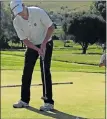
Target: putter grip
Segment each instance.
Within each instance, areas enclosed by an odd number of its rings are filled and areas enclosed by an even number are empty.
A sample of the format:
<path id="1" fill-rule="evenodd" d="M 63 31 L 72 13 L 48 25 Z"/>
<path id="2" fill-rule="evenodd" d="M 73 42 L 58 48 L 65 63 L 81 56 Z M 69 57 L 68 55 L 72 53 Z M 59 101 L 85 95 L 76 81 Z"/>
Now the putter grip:
<path id="1" fill-rule="evenodd" d="M 44 61 L 45 55 L 45 50 L 43 50 L 44 54 L 42 57 L 41 55 L 42 61 Z"/>
<path id="2" fill-rule="evenodd" d="M 42 60 L 43 62 L 44 60 L 44 56 L 41 56 Z"/>

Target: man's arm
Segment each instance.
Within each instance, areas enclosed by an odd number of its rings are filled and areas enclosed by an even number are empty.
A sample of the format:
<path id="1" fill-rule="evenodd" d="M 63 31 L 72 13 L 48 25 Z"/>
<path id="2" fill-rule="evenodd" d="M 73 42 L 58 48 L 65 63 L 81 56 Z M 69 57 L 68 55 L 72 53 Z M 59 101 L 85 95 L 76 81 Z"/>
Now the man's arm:
<path id="1" fill-rule="evenodd" d="M 39 12 L 41 23 L 45 26 L 47 30 L 46 37 L 44 39 L 43 43 L 41 45 L 41 49 L 43 52 L 46 48 L 46 44 L 52 35 L 52 34 L 54 30 L 54 26 L 52 21 L 47 13 L 42 9 L 40 9 Z"/>
<path id="2" fill-rule="evenodd" d="M 52 25 L 48 28 L 47 33 L 45 38 L 43 42 L 43 43 L 47 43 L 50 38 L 51 37 L 54 30 L 54 25 Z"/>
<path id="3" fill-rule="evenodd" d="M 46 44 L 52 35 L 52 32 L 53 34 L 55 27 L 54 29 L 54 25 L 51 25 L 48 29 L 46 35 L 46 36 L 41 46 L 41 50 L 44 50 L 46 48 Z"/>

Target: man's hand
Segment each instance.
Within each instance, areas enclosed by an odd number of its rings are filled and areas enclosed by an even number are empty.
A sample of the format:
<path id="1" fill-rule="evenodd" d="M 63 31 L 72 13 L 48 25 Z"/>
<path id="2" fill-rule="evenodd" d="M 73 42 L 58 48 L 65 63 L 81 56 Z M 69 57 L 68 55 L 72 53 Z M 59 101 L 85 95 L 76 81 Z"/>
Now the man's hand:
<path id="1" fill-rule="evenodd" d="M 23 42 L 27 47 L 32 49 L 38 52 L 40 52 L 40 54 L 42 54 L 40 50 L 41 49 L 36 46 L 31 42 L 27 39 L 24 39 Z"/>
<path id="2" fill-rule="evenodd" d="M 37 47 L 27 39 L 23 40 L 24 44 L 29 48 L 36 50 L 40 56 L 44 56 L 44 53 L 42 49 L 44 48 L 44 45 L 42 46 L 43 48 L 39 48 Z"/>
<path id="3" fill-rule="evenodd" d="M 39 47 L 38 52 L 38 53 L 41 57 L 45 55 L 44 54 L 43 52 Z"/>

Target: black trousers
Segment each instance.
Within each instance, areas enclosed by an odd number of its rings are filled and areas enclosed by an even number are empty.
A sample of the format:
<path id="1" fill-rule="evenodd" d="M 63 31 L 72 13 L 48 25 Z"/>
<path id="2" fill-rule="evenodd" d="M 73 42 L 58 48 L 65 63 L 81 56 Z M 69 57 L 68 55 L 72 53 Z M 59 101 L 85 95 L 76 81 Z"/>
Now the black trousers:
<path id="1" fill-rule="evenodd" d="M 34 69 L 35 64 L 39 56 L 38 52 L 32 49 L 28 48 L 25 54 L 25 59 L 23 72 L 22 79 L 21 94 L 21 100 L 27 103 L 29 103 L 30 99 L 30 87 L 32 78 L 32 74 Z M 43 101 L 46 103 L 54 104 L 54 102 L 52 98 L 52 85 L 51 74 L 50 70 L 51 64 L 51 60 L 53 48 L 53 42 L 52 40 L 48 42 L 46 46 L 45 58 L 44 60 L 45 74 L 46 90 L 47 94 L 46 95 L 47 99 Z M 40 63 L 41 71 L 41 75 L 43 86 L 43 96 L 45 96 L 45 89 L 43 69 L 42 59 L 40 56 Z M 36 46 L 40 48 L 40 45 L 38 45 Z M 35 96 L 36 98 L 36 94 L 35 92 Z M 35 77 L 36 79 L 36 76 Z"/>

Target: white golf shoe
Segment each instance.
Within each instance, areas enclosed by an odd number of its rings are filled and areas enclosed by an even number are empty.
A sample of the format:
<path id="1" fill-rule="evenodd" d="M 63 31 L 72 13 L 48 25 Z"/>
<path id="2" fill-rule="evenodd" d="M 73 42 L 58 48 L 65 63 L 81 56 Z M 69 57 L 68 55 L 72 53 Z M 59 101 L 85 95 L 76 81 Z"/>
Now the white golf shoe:
<path id="1" fill-rule="evenodd" d="M 49 103 L 45 103 L 44 105 L 40 107 L 40 111 L 50 111 L 54 110 L 54 105 Z"/>
<path id="2" fill-rule="evenodd" d="M 29 105 L 29 104 L 24 102 L 20 100 L 21 101 L 16 102 L 18 103 L 13 104 L 13 107 L 16 108 L 22 108 L 30 106 Z"/>

